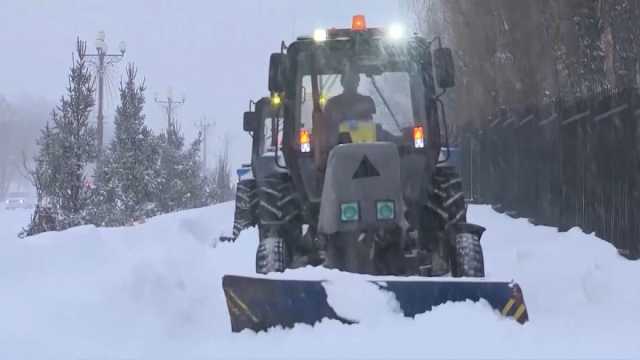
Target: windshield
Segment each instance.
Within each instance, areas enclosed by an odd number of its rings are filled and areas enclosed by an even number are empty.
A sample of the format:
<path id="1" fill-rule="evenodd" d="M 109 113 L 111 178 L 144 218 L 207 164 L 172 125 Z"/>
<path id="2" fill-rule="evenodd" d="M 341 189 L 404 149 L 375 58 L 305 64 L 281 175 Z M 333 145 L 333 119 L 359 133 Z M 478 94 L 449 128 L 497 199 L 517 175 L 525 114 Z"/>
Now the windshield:
<path id="1" fill-rule="evenodd" d="M 272 117 L 268 117 L 264 120 L 264 124 L 262 128 L 262 140 L 260 143 L 259 154 L 271 153 L 275 152 L 277 146 L 281 146 L 282 131 L 282 127 L 277 127 L 277 119 Z"/>
<path id="2" fill-rule="evenodd" d="M 314 80 L 317 79 L 316 93 L 320 110 L 325 113 L 325 120 L 336 127 L 353 126 L 357 123 L 370 122 L 376 125 L 378 135 L 375 140 L 382 140 L 380 134 L 397 137 L 406 129 L 422 123 L 426 118 L 423 85 L 416 64 L 408 61 L 403 63 L 361 63 L 357 61 L 347 61 L 341 66 L 312 65 L 305 53 L 299 58 L 299 71 L 298 81 L 300 88 L 297 98 L 299 126 L 309 130 L 313 128 L 312 119 L 314 108 Z M 315 62 L 322 64 L 322 60 Z"/>
<path id="3" fill-rule="evenodd" d="M 254 135 L 256 137 L 257 155 L 261 155 L 269 153 L 274 153 L 276 150 L 276 146 L 281 146 L 282 142 L 282 125 L 277 116 L 281 116 L 280 111 L 274 111 L 270 104 L 268 103 L 261 103 L 257 108 L 259 118 L 260 118 L 257 130 Z"/>

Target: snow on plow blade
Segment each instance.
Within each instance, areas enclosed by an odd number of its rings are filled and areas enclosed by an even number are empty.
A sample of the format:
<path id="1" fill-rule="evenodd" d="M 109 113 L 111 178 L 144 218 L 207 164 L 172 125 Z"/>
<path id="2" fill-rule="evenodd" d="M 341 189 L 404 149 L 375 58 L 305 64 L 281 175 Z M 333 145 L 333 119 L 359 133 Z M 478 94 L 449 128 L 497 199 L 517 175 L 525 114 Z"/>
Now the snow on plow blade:
<path id="1" fill-rule="evenodd" d="M 227 275 L 223 279 L 223 287 L 228 307 L 233 332 L 239 332 L 245 329 L 260 331 L 276 326 L 291 327 L 299 323 L 312 325 L 326 318 L 338 320 L 346 324 L 352 324 L 357 322 L 340 316 L 327 302 L 327 294 L 321 281 L 269 279 Z M 516 283 L 475 280 L 471 281 L 426 280 L 373 281 L 380 289 L 393 292 L 405 316 L 410 317 L 429 311 L 435 306 L 451 301 L 479 300 L 484 299 L 504 316 L 511 317 L 523 325 L 528 319 L 528 315 L 520 287 Z"/>

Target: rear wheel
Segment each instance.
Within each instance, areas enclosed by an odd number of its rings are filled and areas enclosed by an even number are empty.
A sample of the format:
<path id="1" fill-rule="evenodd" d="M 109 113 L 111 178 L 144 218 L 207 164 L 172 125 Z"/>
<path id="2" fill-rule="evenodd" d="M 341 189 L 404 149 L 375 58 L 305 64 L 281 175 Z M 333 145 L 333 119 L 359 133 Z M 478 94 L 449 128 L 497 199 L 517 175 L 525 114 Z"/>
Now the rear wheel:
<path id="1" fill-rule="evenodd" d="M 483 252 L 479 236 L 469 233 L 458 233 L 455 237 L 455 257 L 453 260 L 455 263 L 452 270 L 452 275 L 455 277 L 484 277 L 484 269 Z"/>
<path id="2" fill-rule="evenodd" d="M 429 246 L 432 256 L 432 273 L 437 276 L 450 272 L 455 277 L 465 276 L 472 277 L 484 277 L 483 253 L 480 238 L 482 231 L 475 233 L 476 227 L 466 223 L 466 214 L 467 210 L 461 178 L 453 166 L 437 166 L 434 172 L 432 181 L 433 191 L 429 198 L 427 216 L 422 228 L 426 228 L 426 236 L 430 239 Z M 472 233 L 467 229 L 473 229 Z"/>
<path id="3" fill-rule="evenodd" d="M 429 200 L 428 206 L 440 220 L 445 228 L 453 224 L 466 222 L 466 213 L 467 209 L 465 201 L 462 180 L 453 166 L 439 166 L 435 168 L 432 181 L 433 191 Z"/>

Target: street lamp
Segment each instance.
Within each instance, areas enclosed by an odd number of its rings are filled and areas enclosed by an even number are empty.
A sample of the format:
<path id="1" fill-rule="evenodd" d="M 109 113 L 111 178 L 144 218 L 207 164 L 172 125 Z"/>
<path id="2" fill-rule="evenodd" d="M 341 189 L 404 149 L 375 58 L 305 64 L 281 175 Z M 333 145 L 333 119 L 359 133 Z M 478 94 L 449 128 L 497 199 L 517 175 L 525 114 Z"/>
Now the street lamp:
<path id="1" fill-rule="evenodd" d="M 98 52 L 102 52 L 106 48 L 106 44 L 105 40 L 106 36 L 104 31 L 100 31 L 97 33 L 96 40 L 96 50 L 97 48 Z"/>
<path id="2" fill-rule="evenodd" d="M 106 35 L 104 31 L 99 31 L 97 34 L 95 43 L 97 52 L 96 54 L 83 54 L 83 56 L 92 59 L 92 63 L 96 66 L 97 70 L 98 84 L 98 103 L 97 126 L 97 145 L 98 157 L 100 157 L 103 149 L 104 129 L 103 98 L 104 98 L 104 77 L 106 66 L 115 64 L 121 61 L 125 54 L 126 50 L 126 45 L 124 41 L 119 42 L 119 53 L 109 54 L 108 51 L 108 46 L 106 42 Z"/>

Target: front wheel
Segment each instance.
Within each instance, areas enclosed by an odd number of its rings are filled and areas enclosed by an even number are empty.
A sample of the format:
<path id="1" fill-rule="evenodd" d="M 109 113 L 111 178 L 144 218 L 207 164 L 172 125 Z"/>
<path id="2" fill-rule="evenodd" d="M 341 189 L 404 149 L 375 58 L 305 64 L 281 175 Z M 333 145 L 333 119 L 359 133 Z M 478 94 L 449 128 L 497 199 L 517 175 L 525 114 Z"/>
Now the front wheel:
<path id="1" fill-rule="evenodd" d="M 455 257 L 453 260 L 454 265 L 452 271 L 452 275 L 455 277 L 484 277 L 485 272 L 484 268 L 483 251 L 479 236 L 471 233 L 458 233 L 455 237 Z"/>
<path id="2" fill-rule="evenodd" d="M 289 261 L 287 248 L 284 239 L 274 236 L 266 235 L 260 228 L 260 238 L 256 254 L 256 273 L 265 274 L 273 272 L 283 272 L 287 269 Z"/>

